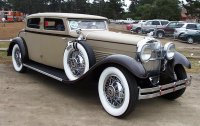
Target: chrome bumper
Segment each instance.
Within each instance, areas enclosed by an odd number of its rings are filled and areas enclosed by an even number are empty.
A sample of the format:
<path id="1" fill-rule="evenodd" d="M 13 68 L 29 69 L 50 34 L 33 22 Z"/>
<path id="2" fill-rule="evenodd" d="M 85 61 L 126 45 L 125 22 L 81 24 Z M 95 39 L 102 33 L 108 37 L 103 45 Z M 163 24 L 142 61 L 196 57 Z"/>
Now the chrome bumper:
<path id="1" fill-rule="evenodd" d="M 188 78 L 183 80 L 179 80 L 179 81 L 163 85 L 160 85 L 156 87 L 150 88 L 139 88 L 139 95 L 138 99 L 140 100 L 141 99 L 147 99 L 156 97 L 160 96 L 176 91 L 184 88 L 190 85 L 191 85 L 192 76 L 191 76 Z"/>

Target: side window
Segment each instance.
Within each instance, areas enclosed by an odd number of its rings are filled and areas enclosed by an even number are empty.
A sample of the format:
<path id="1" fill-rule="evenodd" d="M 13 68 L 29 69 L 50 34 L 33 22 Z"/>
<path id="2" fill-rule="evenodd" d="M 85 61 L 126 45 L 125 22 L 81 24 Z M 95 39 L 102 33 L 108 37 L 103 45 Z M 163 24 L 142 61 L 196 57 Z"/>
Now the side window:
<path id="1" fill-rule="evenodd" d="M 187 24 L 186 29 L 197 29 L 197 25 L 195 24 Z"/>
<path id="2" fill-rule="evenodd" d="M 158 21 L 154 21 L 153 20 L 152 25 L 160 25 L 160 22 Z"/>
<path id="3" fill-rule="evenodd" d="M 32 28 L 39 29 L 40 27 L 40 18 L 32 18 L 28 19 L 27 23 L 27 27 Z"/>
<path id="4" fill-rule="evenodd" d="M 166 21 L 161 21 L 162 26 L 163 25 L 166 25 L 170 22 Z"/>
<path id="5" fill-rule="evenodd" d="M 147 23 L 146 21 L 146 25 L 152 25 L 152 21 L 148 21 Z"/>
<path id="6" fill-rule="evenodd" d="M 44 21 L 44 28 L 45 30 L 49 30 L 64 31 L 65 29 L 65 27 L 62 19 L 50 18 L 45 18 Z"/>
<path id="7" fill-rule="evenodd" d="M 170 28 L 175 28 L 176 27 L 176 23 L 169 23 L 168 26 Z"/>

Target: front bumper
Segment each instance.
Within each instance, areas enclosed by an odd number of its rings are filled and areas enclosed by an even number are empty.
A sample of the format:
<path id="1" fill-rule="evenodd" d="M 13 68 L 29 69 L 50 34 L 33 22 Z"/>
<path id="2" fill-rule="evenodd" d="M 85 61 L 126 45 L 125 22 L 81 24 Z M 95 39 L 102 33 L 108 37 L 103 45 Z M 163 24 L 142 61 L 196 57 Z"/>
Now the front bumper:
<path id="1" fill-rule="evenodd" d="M 190 85 L 191 85 L 192 76 L 191 76 L 188 78 L 183 80 L 179 80 L 179 81 L 163 85 L 159 85 L 155 87 L 151 88 L 139 88 L 139 94 L 138 98 L 139 100 L 142 99 L 147 99 L 156 97 L 164 95 L 170 93 L 174 92 L 181 89 L 185 88 Z"/>

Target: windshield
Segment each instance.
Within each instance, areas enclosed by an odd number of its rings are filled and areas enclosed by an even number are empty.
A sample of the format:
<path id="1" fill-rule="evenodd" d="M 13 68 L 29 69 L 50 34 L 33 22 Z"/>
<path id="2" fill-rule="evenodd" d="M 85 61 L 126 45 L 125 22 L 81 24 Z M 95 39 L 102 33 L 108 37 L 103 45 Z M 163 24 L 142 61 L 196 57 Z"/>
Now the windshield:
<path id="1" fill-rule="evenodd" d="M 105 20 L 101 20 L 85 19 L 69 19 L 68 23 L 69 23 L 70 30 L 82 29 L 83 30 L 107 30 L 106 20 L 105 22 Z"/>

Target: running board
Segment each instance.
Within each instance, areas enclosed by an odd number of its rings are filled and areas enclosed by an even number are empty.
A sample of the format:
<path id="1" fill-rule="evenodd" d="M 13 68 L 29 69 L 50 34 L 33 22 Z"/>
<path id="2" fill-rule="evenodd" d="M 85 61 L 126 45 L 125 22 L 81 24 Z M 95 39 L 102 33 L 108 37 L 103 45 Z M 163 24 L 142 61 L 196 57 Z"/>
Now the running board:
<path id="1" fill-rule="evenodd" d="M 28 62 L 23 64 L 23 66 L 35 71 L 45 75 L 52 78 L 57 80 L 61 82 L 66 82 L 70 80 L 67 78 L 65 73 L 64 70 L 60 69 L 58 69 L 51 67 L 41 64 L 31 61 Z"/>

